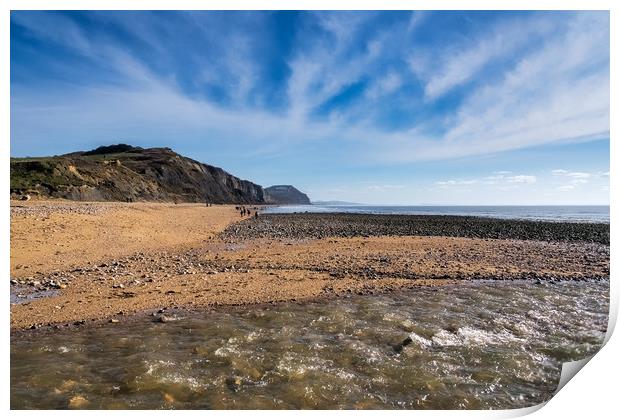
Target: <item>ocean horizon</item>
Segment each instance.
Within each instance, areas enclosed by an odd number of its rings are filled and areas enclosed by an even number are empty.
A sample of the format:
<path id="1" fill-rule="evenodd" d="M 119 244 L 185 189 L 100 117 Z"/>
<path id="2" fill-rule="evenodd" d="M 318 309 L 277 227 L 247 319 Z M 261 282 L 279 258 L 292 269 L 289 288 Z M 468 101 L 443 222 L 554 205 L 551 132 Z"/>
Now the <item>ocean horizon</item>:
<path id="1" fill-rule="evenodd" d="M 604 205 L 500 205 L 493 206 L 489 205 L 474 206 L 460 205 L 417 205 L 413 206 L 401 205 L 381 205 L 347 204 L 331 205 L 312 204 L 308 205 L 285 205 L 266 208 L 264 213 L 276 214 L 289 213 L 345 213 L 378 214 L 427 215 L 473 216 L 506 219 L 545 221 L 580 222 L 597 223 L 610 223 L 610 206 Z"/>

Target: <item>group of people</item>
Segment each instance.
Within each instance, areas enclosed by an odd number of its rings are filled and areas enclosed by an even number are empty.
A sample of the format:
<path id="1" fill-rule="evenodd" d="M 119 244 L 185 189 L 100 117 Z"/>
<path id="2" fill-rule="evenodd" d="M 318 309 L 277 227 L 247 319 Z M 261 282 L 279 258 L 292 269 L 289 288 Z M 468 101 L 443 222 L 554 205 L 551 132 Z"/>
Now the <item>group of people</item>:
<path id="1" fill-rule="evenodd" d="M 252 211 L 244 206 L 236 206 L 235 209 L 240 212 L 241 217 L 248 216 L 252 216 Z M 258 211 L 255 210 L 254 215 L 254 217 L 258 217 Z"/>
<path id="2" fill-rule="evenodd" d="M 248 216 L 252 216 L 253 213 L 255 215 L 253 216 L 257 219 L 259 214 L 255 207 L 254 209 L 254 213 L 249 209 L 244 206 L 235 206 L 235 209 L 240 212 L 240 216 L 243 217 Z M 205 201 L 206 208 L 207 207 L 211 207 L 213 204 L 208 201 Z"/>

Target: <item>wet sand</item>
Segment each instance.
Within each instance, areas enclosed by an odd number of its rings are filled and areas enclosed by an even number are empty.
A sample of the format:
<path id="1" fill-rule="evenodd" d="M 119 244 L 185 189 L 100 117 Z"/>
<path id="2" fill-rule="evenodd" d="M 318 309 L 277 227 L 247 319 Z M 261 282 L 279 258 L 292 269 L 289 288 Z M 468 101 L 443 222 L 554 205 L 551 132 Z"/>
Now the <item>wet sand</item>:
<path id="1" fill-rule="evenodd" d="M 52 326 L 61 327 L 95 321 L 116 322 L 131 314 L 165 308 L 196 309 L 225 305 L 237 305 L 309 300 L 351 295 L 396 292 L 401 289 L 468 281 L 472 279 L 531 280 L 547 282 L 596 280 L 609 277 L 609 246 L 595 241 L 558 240 L 551 242 L 535 240 L 464 237 L 396 235 L 386 236 L 382 229 L 353 235 L 339 235 L 328 223 L 351 225 L 336 215 L 322 225 L 333 236 L 267 234 L 257 226 L 281 218 L 274 215 L 243 221 L 233 206 L 206 206 L 195 204 L 30 202 L 11 204 L 11 283 L 19 303 L 11 305 L 11 329 L 19 329 Z M 33 291 L 49 291 L 53 296 L 36 299 L 28 299 Z M 603 229 L 600 225 L 592 225 L 596 237 Z M 391 218 L 388 226 L 396 225 Z"/>

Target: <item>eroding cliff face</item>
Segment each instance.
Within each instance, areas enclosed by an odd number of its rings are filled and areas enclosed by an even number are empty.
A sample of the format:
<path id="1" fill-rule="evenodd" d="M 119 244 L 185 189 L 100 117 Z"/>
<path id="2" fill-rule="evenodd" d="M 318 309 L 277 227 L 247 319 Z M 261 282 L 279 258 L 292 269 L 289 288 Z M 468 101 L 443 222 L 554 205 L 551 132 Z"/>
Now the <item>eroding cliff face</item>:
<path id="1" fill-rule="evenodd" d="M 311 204 L 310 200 L 307 195 L 298 190 L 291 185 L 276 185 L 264 189 L 265 193 L 265 199 L 268 204 Z"/>
<path id="2" fill-rule="evenodd" d="M 182 156 L 167 148 L 155 148 L 145 149 L 123 145 L 115 145 L 102 147 L 88 152 L 78 152 L 55 157 L 11 159 L 11 194 L 15 196 L 25 194 L 36 196 L 87 201 L 162 201 L 228 203 L 265 204 L 264 189 L 259 185 L 238 178 L 221 169 Z"/>

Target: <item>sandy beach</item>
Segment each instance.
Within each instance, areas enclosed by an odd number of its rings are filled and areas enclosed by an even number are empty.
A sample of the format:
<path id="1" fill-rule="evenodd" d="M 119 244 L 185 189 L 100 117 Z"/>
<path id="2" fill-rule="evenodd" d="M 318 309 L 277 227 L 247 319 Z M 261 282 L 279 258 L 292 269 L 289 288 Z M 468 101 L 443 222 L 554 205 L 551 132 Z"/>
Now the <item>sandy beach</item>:
<path id="1" fill-rule="evenodd" d="M 61 328 L 95 321 L 118 322 L 131 314 L 166 309 L 198 309 L 226 305 L 263 304 L 393 292 L 402 288 L 433 287 L 477 279 L 546 281 L 550 282 L 591 280 L 609 277 L 609 246 L 590 240 L 561 240 L 560 234 L 552 241 L 506 238 L 466 237 L 478 221 L 462 219 L 469 227 L 462 236 L 441 236 L 439 231 L 422 235 L 408 235 L 406 229 L 399 234 L 386 234 L 384 226 L 397 226 L 395 219 L 365 220 L 363 233 L 352 231 L 350 220 L 337 215 L 317 217 L 300 215 L 262 215 L 257 219 L 242 218 L 232 205 L 206 207 L 198 204 L 34 202 L 11 202 L 11 287 L 15 302 L 11 306 L 11 329 L 51 327 Z M 322 226 L 327 235 L 306 234 L 299 226 Z M 519 225 L 519 237 L 525 237 L 528 230 L 540 230 L 540 224 Z M 579 228 L 599 236 L 604 227 L 593 225 Z M 427 218 L 428 226 L 436 226 L 436 218 Z M 401 225 L 410 225 L 411 219 L 405 218 Z M 316 217 L 310 225 L 307 217 Z M 415 226 L 427 226 L 419 220 Z"/>

